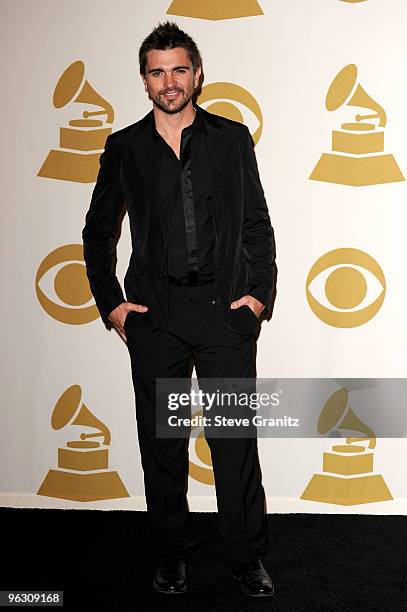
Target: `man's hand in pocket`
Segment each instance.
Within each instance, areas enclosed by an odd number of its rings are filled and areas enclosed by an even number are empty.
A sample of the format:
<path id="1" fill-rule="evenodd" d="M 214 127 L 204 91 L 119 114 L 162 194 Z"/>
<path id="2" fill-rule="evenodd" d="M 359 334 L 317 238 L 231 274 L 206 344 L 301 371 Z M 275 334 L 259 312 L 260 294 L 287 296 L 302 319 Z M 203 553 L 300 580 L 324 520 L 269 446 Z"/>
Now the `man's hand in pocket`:
<path id="1" fill-rule="evenodd" d="M 230 308 L 233 309 L 241 307 L 239 306 L 247 305 L 253 312 L 258 319 L 265 306 L 258 300 L 250 295 L 243 295 L 240 299 L 235 301 L 231 303 Z"/>
<path id="2" fill-rule="evenodd" d="M 129 312 L 133 310 L 142 313 L 147 311 L 148 307 L 144 305 L 132 303 L 127 301 L 122 303 L 111 312 L 108 318 L 112 323 L 114 327 L 119 334 L 126 343 L 127 341 L 126 336 L 124 330 L 124 326 L 126 318 Z"/>

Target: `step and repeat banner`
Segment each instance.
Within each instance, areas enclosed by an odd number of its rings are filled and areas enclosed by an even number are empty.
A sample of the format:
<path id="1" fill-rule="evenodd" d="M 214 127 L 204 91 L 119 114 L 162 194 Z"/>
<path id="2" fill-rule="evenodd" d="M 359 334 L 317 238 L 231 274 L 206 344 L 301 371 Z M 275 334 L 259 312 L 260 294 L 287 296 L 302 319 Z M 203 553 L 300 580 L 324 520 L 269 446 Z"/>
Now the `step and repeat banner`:
<path id="1" fill-rule="evenodd" d="M 3 506 L 120 509 L 145 509 L 144 485 L 137 438 L 133 387 L 127 348 L 117 333 L 105 330 L 89 288 L 83 258 L 81 234 L 107 136 L 143 117 L 151 108 L 139 75 L 138 50 L 142 41 L 160 22 L 174 21 L 195 39 L 203 57 L 204 82 L 197 103 L 209 111 L 246 124 L 252 134 L 262 182 L 276 236 L 278 275 L 277 295 L 272 320 L 263 323 L 257 346 L 257 376 L 276 380 L 276 389 L 291 389 L 288 379 L 302 381 L 305 390 L 315 378 L 329 381 L 313 406 L 310 437 L 260 437 L 259 449 L 269 512 L 407 513 L 404 423 L 384 437 L 374 427 L 378 414 L 385 419 L 394 403 L 403 411 L 404 387 L 397 384 L 407 375 L 407 308 L 407 142 L 406 133 L 407 83 L 406 3 L 401 0 L 212 0 L 95 1 L 5 0 L 1 3 L 2 43 L 2 168 L 1 247 L 3 264 L 1 454 L 0 499 Z M 191 510 L 216 510 L 216 500 L 210 449 L 202 433 L 190 440 L 189 502 Z M 117 275 L 122 283 L 132 248 L 126 215 L 118 247 Z"/>

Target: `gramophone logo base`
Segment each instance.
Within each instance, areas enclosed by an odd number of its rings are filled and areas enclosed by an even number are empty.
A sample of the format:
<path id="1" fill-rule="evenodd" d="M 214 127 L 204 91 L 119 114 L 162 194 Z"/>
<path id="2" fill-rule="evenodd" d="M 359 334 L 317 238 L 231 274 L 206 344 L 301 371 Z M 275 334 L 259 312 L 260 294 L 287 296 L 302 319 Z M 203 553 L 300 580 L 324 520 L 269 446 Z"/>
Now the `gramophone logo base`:
<path id="1" fill-rule="evenodd" d="M 257 0 L 222 0 L 222 2 L 211 0 L 173 0 L 167 11 L 168 14 L 211 20 L 221 20 L 246 17 L 252 16 L 263 15 L 263 12 Z"/>
<path id="2" fill-rule="evenodd" d="M 322 474 L 314 474 L 300 498 L 306 500 L 322 502 L 326 503 L 346 506 L 392 500 L 393 498 L 381 475 L 367 475 L 369 476 L 347 478 Z"/>
<path id="3" fill-rule="evenodd" d="M 122 481 L 117 471 L 99 471 L 96 473 L 83 474 L 71 472 L 65 472 L 61 470 L 50 469 L 38 491 L 37 494 L 50 497 L 82 502 L 86 502 L 110 499 L 129 497 L 129 494 Z"/>
<path id="4" fill-rule="evenodd" d="M 394 157 L 392 154 L 379 155 L 370 157 L 352 157 L 330 153 L 323 153 L 321 157 L 309 178 L 313 180 L 353 186 L 365 186 L 369 185 L 405 181 L 404 177 L 400 170 Z"/>
<path id="5" fill-rule="evenodd" d="M 100 152 L 89 154 L 81 154 L 65 151 L 52 149 L 49 153 L 38 173 L 38 176 L 43 177 L 82 183 L 91 183 L 95 181 L 99 168 Z"/>

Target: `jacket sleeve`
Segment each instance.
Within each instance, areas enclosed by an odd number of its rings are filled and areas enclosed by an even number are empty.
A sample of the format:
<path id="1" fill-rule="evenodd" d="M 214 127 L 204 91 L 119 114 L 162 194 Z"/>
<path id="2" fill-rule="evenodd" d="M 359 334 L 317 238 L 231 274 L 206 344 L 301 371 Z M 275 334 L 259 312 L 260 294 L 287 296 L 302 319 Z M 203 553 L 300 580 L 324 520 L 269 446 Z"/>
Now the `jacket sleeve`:
<path id="1" fill-rule="evenodd" d="M 120 183 L 119 166 L 119 161 L 110 136 L 106 140 L 105 148 L 100 157 L 100 167 L 82 232 L 82 236 L 87 275 L 92 293 L 103 322 L 110 327 L 108 316 L 119 304 L 125 301 L 120 284 L 115 273 L 116 261 L 116 246 L 118 231 L 120 227 L 124 205 L 124 198 Z"/>
<path id="2" fill-rule="evenodd" d="M 262 315 L 267 315 L 271 311 L 276 287 L 277 274 L 275 241 L 273 228 L 271 224 L 267 205 L 261 183 L 252 139 L 248 129 L 245 125 L 245 143 L 243 156 L 244 190 L 244 214 L 242 236 L 243 247 L 249 257 L 250 273 L 250 281 L 248 293 L 265 305 Z"/>

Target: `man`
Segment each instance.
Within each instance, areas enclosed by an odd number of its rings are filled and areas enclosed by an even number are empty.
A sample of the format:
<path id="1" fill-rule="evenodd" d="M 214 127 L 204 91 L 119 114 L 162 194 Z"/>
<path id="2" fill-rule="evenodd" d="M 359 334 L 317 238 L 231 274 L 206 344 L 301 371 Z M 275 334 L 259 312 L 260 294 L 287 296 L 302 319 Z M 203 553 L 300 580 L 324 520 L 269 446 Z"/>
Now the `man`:
<path id="1" fill-rule="evenodd" d="M 256 331 L 260 318 L 271 314 L 276 282 L 275 245 L 273 232 L 259 176 L 250 133 L 245 125 L 209 113 L 192 102 L 199 83 L 203 67 L 196 43 L 174 23 L 160 24 L 142 43 L 139 53 L 141 79 L 154 107 L 143 119 L 110 135 L 100 158 L 100 169 L 83 231 L 84 255 L 91 289 L 104 324 L 115 329 L 128 344 L 136 402 L 136 416 L 152 547 L 157 563 L 153 587 L 163 593 L 183 593 L 186 589 L 186 561 L 199 542 L 190 529 L 187 497 L 188 477 L 188 438 L 156 437 L 156 378 L 190 378 L 194 365 L 199 379 L 219 377 L 244 379 L 255 376 Z M 257 597 L 273 595 L 273 583 L 262 563 L 268 548 L 265 502 L 256 438 L 213 438 L 207 438 L 212 457 L 221 533 L 233 573 L 245 594 Z M 116 241 L 126 206 L 131 230 L 132 252 L 124 283 L 126 300 L 115 273 Z"/>

